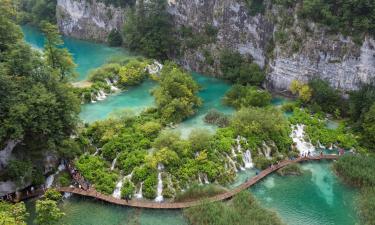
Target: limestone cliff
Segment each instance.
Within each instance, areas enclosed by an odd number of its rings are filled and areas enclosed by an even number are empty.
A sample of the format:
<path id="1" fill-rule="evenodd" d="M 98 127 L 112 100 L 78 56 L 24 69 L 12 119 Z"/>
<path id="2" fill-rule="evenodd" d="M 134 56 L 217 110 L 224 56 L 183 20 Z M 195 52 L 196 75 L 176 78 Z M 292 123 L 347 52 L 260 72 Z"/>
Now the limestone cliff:
<path id="1" fill-rule="evenodd" d="M 109 32 L 113 29 L 121 29 L 124 22 L 124 9 L 111 6 L 107 6 L 103 3 L 95 0 L 57 0 L 57 4 L 56 13 L 57 21 L 60 31 L 66 35 L 81 39 L 85 39 L 97 41 L 106 41 Z"/>
<path id="2" fill-rule="evenodd" d="M 332 86 L 345 90 L 357 89 L 359 82 L 367 82 L 375 76 L 375 41 L 368 36 L 362 44 L 355 44 L 350 38 L 344 37 L 339 34 L 332 35 L 325 32 L 323 28 L 310 23 L 308 33 L 298 22 L 296 12 L 292 9 L 282 11 L 277 7 L 266 2 L 267 7 L 264 13 L 251 16 L 242 0 L 169 0 L 169 6 L 168 10 L 173 16 L 176 27 L 188 26 L 194 29 L 194 34 L 201 32 L 206 24 L 213 25 L 218 31 L 216 41 L 202 45 L 194 49 L 184 50 L 181 56 L 176 60 L 188 69 L 212 75 L 220 76 L 219 63 L 219 56 L 221 51 L 227 48 L 238 51 L 242 54 L 253 58 L 255 62 L 266 69 L 268 74 L 267 81 L 268 87 L 281 91 L 287 89 L 291 81 L 295 79 L 306 81 L 312 77 L 318 76 L 329 81 Z M 58 24 L 63 33 L 72 36 L 85 39 L 105 40 L 109 31 L 114 28 L 121 28 L 124 21 L 124 10 L 93 1 L 83 0 L 58 0 L 57 12 Z M 287 40 L 282 43 L 275 38 L 280 30 L 285 32 Z M 292 19 L 292 24 L 288 27 L 280 26 L 284 17 Z M 207 63 L 207 51 L 213 59 L 211 63 Z"/>

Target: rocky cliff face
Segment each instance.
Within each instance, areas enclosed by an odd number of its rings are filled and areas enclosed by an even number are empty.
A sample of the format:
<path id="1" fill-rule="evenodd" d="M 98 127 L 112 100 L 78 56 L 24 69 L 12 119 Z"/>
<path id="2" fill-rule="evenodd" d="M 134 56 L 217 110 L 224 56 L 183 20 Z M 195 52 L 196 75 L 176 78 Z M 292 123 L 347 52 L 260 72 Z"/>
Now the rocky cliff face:
<path id="1" fill-rule="evenodd" d="M 57 20 L 60 31 L 66 35 L 81 39 L 85 39 L 97 41 L 106 41 L 109 33 L 112 29 L 121 29 L 124 22 L 124 9 L 111 6 L 107 6 L 103 3 L 92 0 L 57 0 L 57 5 L 56 12 Z"/>
<path id="2" fill-rule="evenodd" d="M 315 76 L 328 80 L 333 87 L 348 90 L 357 89 L 359 82 L 367 82 L 375 76 L 375 42 L 372 38 L 368 38 L 360 45 L 354 44 L 349 38 L 345 38 L 339 35 L 329 35 L 316 26 L 312 25 L 313 29 L 308 33 L 296 38 L 291 34 L 303 33 L 298 25 L 292 25 L 287 34 L 287 38 L 295 42 L 288 41 L 282 45 L 275 40 L 274 50 L 270 52 L 268 47 L 279 28 L 278 24 L 280 13 L 277 8 L 269 7 L 263 15 L 250 16 L 242 0 L 169 0 L 169 11 L 173 16 L 176 27 L 187 26 L 194 28 L 194 34 L 200 32 L 206 24 L 210 24 L 217 28 L 218 34 L 215 42 L 202 45 L 192 50 L 185 50 L 180 58 L 176 59 L 188 69 L 203 73 L 220 75 L 219 64 L 220 51 L 227 48 L 238 51 L 242 54 L 253 58 L 256 63 L 267 69 L 268 75 L 267 81 L 268 87 L 281 91 L 287 89 L 291 81 L 295 79 L 306 81 Z M 101 3 L 85 0 L 58 0 L 57 10 L 59 27 L 65 34 L 84 39 L 105 40 L 109 31 L 114 28 L 121 28 L 124 21 L 123 10 L 112 7 L 107 7 Z M 214 61 L 210 64 L 207 63 L 207 51 Z M 298 44 L 298 49 L 291 51 L 291 45 Z M 286 16 L 296 15 L 294 11 L 289 11 Z"/>
<path id="3" fill-rule="evenodd" d="M 211 0 L 207 1 L 195 0 L 176 0 L 170 2 L 169 12 L 173 15 L 175 23 L 177 27 L 186 26 L 190 26 L 198 33 L 206 24 L 210 24 L 218 29 L 217 39 L 214 43 L 202 46 L 198 49 L 185 51 L 181 59 L 181 63 L 192 70 L 208 73 L 218 73 L 219 56 L 223 49 L 231 49 L 239 52 L 244 55 L 251 56 L 260 66 L 264 67 L 266 63 L 265 49 L 272 36 L 273 24 L 263 16 L 259 15 L 253 16 L 249 16 L 246 6 L 241 1 L 225 0 Z M 208 51 L 213 57 L 215 61 L 213 66 L 207 65 L 203 52 Z"/>

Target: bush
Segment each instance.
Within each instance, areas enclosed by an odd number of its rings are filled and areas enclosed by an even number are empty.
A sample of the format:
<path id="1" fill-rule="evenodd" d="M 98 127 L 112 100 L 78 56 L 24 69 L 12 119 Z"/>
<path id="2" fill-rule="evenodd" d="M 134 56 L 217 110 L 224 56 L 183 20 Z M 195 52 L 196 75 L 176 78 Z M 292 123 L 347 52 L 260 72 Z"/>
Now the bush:
<path id="1" fill-rule="evenodd" d="M 113 47 L 117 47 L 122 45 L 123 41 L 122 37 L 120 33 L 117 29 L 113 29 L 109 34 L 107 40 L 108 44 Z"/>
<path id="2" fill-rule="evenodd" d="M 154 199 L 156 196 L 156 191 L 157 179 L 155 175 L 151 175 L 149 176 L 148 176 L 146 180 L 145 180 L 142 188 L 143 192 L 143 196 L 149 199 Z"/>
<path id="3" fill-rule="evenodd" d="M 358 204 L 359 204 L 358 208 L 359 214 L 363 223 L 363 224 L 370 225 L 375 225 L 375 213 L 374 215 L 375 207 L 375 189 L 374 187 L 370 187 L 362 190 L 360 195 L 358 199 Z"/>
<path id="4" fill-rule="evenodd" d="M 209 124 L 215 125 L 222 128 L 223 127 L 225 127 L 229 125 L 229 116 L 225 115 L 224 113 L 220 112 L 219 111 L 215 109 L 211 109 L 205 116 L 204 119 L 205 122 Z"/>
<path id="5" fill-rule="evenodd" d="M 237 109 L 239 109 L 243 107 L 248 107 L 252 106 L 257 107 L 264 107 L 268 105 L 270 105 L 272 98 L 271 94 L 268 91 L 260 90 L 254 87 L 248 86 L 237 85 L 233 85 L 231 89 L 226 93 L 224 98 L 223 99 L 224 104 L 231 106 Z"/>
<path id="6" fill-rule="evenodd" d="M 303 174 L 303 172 L 300 165 L 297 163 L 292 163 L 294 164 L 290 164 L 278 170 L 277 171 L 278 174 L 282 176 L 295 175 L 297 175 L 298 176 Z"/>
<path id="7" fill-rule="evenodd" d="M 121 196 L 122 198 L 126 198 L 127 197 L 131 199 L 133 196 L 134 190 L 135 192 L 135 187 L 133 183 L 131 181 L 127 180 L 126 180 L 123 185 L 121 189 Z"/>
<path id="8" fill-rule="evenodd" d="M 186 209 L 182 212 L 184 213 L 191 225 L 199 225 L 216 224 L 214 225 L 229 224 L 243 225 L 254 224 L 264 225 L 268 224 L 279 225 L 283 224 L 279 217 L 278 217 L 276 213 L 263 209 L 253 196 L 247 191 L 243 191 L 237 195 L 231 200 L 227 202 L 203 203 L 203 204 Z"/>
<path id="9" fill-rule="evenodd" d="M 59 192 L 55 189 L 48 189 L 44 194 L 44 198 L 47 199 L 55 201 L 58 201 L 62 199 L 62 196 L 60 192 Z"/>
<path id="10" fill-rule="evenodd" d="M 199 86 L 193 79 L 190 74 L 184 71 L 176 65 L 172 63 L 167 63 L 163 68 L 161 72 L 159 86 L 153 90 L 153 95 L 155 98 L 156 104 L 160 113 L 163 122 L 169 122 L 178 123 L 182 121 L 188 117 L 194 115 L 197 109 L 201 104 L 201 99 L 197 95 L 199 90 Z"/>
<path id="11" fill-rule="evenodd" d="M 65 187 L 69 186 L 71 182 L 71 178 L 69 173 L 67 172 L 63 172 L 59 174 L 58 181 L 61 187 Z"/>
<path id="12" fill-rule="evenodd" d="M 322 80 L 318 78 L 315 78 L 309 82 L 309 86 L 311 87 L 312 91 L 312 96 L 311 100 L 319 105 L 324 112 L 330 113 L 334 113 L 336 109 L 340 109 L 341 105 L 341 99 L 339 91 L 331 87 L 327 81 Z"/>
<path id="13" fill-rule="evenodd" d="M 375 171 L 375 156 L 353 155 L 345 155 L 340 157 L 338 161 L 334 164 L 334 168 L 341 177 L 348 183 L 352 185 L 360 187 L 364 187 L 368 186 L 371 187 L 375 185 L 375 173 L 372 171 Z"/>
<path id="14" fill-rule="evenodd" d="M 225 192 L 228 190 L 220 186 L 214 184 L 204 185 L 202 185 L 195 184 L 183 192 L 178 193 L 175 198 L 175 202 L 193 201 L 194 200 L 206 198 L 211 197 Z"/>

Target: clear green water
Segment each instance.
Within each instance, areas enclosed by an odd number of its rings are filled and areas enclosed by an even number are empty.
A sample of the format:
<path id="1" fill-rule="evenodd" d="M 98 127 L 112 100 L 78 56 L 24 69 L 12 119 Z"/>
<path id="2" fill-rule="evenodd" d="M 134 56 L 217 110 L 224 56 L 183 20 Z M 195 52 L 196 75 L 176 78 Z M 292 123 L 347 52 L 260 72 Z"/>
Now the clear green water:
<path id="1" fill-rule="evenodd" d="M 79 225 L 183 225 L 188 224 L 182 214 L 180 210 L 154 210 L 140 209 L 118 206 L 94 200 L 90 198 L 76 197 L 72 197 L 67 200 L 64 200 L 60 205 L 62 211 L 66 214 L 60 222 L 60 224 Z M 30 216 L 28 220 L 28 224 L 34 224 L 33 221 L 35 217 L 35 201 L 32 200 L 27 202 L 27 208 L 30 213 Z"/>
<path id="2" fill-rule="evenodd" d="M 146 108 L 154 105 L 154 99 L 151 95 L 150 92 L 156 85 L 154 81 L 149 80 L 134 88 L 130 88 L 129 90 L 113 95 L 108 96 L 108 98 L 102 101 L 95 103 L 86 104 L 81 106 L 81 110 L 80 117 L 83 121 L 88 123 L 107 118 L 113 113 L 119 110 L 123 110 L 124 109 L 129 110 L 135 113 L 139 113 Z"/>
<path id="3" fill-rule="evenodd" d="M 130 53 L 121 48 L 115 48 L 109 47 L 105 45 L 86 41 L 79 40 L 72 38 L 67 37 L 63 37 L 64 43 L 64 47 L 66 47 L 74 57 L 74 60 L 77 65 L 78 81 L 85 80 L 89 71 L 102 65 L 108 60 L 115 56 L 132 57 Z M 29 43 L 33 47 L 38 49 L 42 49 L 44 45 L 44 36 L 39 30 L 34 27 L 28 26 L 21 26 L 24 34 L 25 41 Z"/>
<path id="4" fill-rule="evenodd" d="M 358 222 L 355 211 L 355 207 L 354 203 L 356 194 L 356 190 L 346 186 L 335 176 L 330 168 L 331 164 L 327 162 L 319 162 L 315 163 L 307 163 L 302 165 L 303 169 L 307 171 L 303 176 L 293 177 L 295 176 L 282 177 L 275 174 L 267 178 L 253 187 L 251 191 L 262 204 L 266 208 L 272 209 L 277 212 L 286 223 L 290 225 L 299 225 L 303 224 L 314 225 L 352 225 Z"/>

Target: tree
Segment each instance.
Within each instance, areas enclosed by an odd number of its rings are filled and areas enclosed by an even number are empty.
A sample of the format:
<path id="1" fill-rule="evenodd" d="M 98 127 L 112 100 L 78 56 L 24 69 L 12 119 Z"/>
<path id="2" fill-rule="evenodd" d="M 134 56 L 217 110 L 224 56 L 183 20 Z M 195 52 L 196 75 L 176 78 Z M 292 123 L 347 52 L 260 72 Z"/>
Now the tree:
<path id="1" fill-rule="evenodd" d="M 58 221 L 65 215 L 58 207 L 56 202 L 52 200 L 48 199 L 44 200 L 38 200 L 36 203 L 36 217 L 35 222 L 36 224 L 45 225 L 52 225 L 57 224 Z"/>
<path id="2" fill-rule="evenodd" d="M 108 40 L 107 40 L 109 45 L 115 47 L 121 46 L 123 42 L 121 34 L 117 29 L 113 29 L 113 31 L 112 29 L 108 36 Z"/>
<path id="3" fill-rule="evenodd" d="M 144 54 L 148 57 L 164 60 L 168 58 L 168 56 L 175 53 L 176 49 L 175 32 L 173 28 L 171 16 L 167 11 L 167 0 L 152 0 L 150 1 L 139 1 L 135 9 L 129 10 L 127 13 L 127 19 L 124 28 L 124 32 L 125 44 L 132 50 L 140 52 Z"/>
<path id="4" fill-rule="evenodd" d="M 336 109 L 339 109 L 342 103 L 339 91 L 331 87 L 330 86 L 328 82 L 320 79 L 319 78 L 315 78 L 309 82 L 309 86 L 311 87 L 312 92 L 312 96 L 311 98 L 312 102 L 316 102 L 319 106 L 321 106 L 322 110 L 329 113 L 334 113 Z"/>
<path id="5" fill-rule="evenodd" d="M 153 92 L 159 112 L 160 112 L 161 118 L 164 122 L 171 122 L 178 123 L 195 113 L 197 108 L 201 105 L 201 99 L 197 95 L 199 87 L 192 77 L 176 65 L 172 63 L 168 63 L 170 64 L 166 64 L 161 72 L 159 85 Z"/>
<path id="6" fill-rule="evenodd" d="M 364 121 L 362 125 L 363 129 L 363 138 L 368 147 L 373 149 L 374 150 L 375 150 L 374 145 L 375 147 L 375 102 L 371 107 L 369 111 L 364 115 Z"/>
<path id="7" fill-rule="evenodd" d="M 224 104 L 231 106 L 237 109 L 239 109 L 242 107 L 248 107 L 252 106 L 259 107 L 263 107 L 269 105 L 270 105 L 272 97 L 270 93 L 268 91 L 260 90 L 254 87 L 248 86 L 237 85 L 233 85 L 231 89 L 226 93 L 224 98 L 223 99 Z"/>
<path id="8" fill-rule="evenodd" d="M 20 202 L 15 204 L 8 203 L 3 201 L 0 201 L 0 224 L 9 225 L 26 225 L 26 219 L 29 215 L 29 213 L 27 213 L 26 208 L 24 202 Z"/>
<path id="9" fill-rule="evenodd" d="M 74 76 L 74 70 L 76 66 L 73 60 L 71 55 L 66 48 L 61 48 L 63 42 L 59 33 L 57 26 L 47 22 L 42 23 L 42 30 L 46 37 L 46 42 L 44 48 L 45 53 L 47 61 L 47 64 L 59 74 L 61 80 L 68 80 Z"/>
<path id="10" fill-rule="evenodd" d="M 293 80 L 290 85 L 289 89 L 294 95 L 298 95 L 299 99 L 306 103 L 310 101 L 312 96 L 312 91 L 308 84 L 303 84 L 303 83 L 297 80 Z"/>

